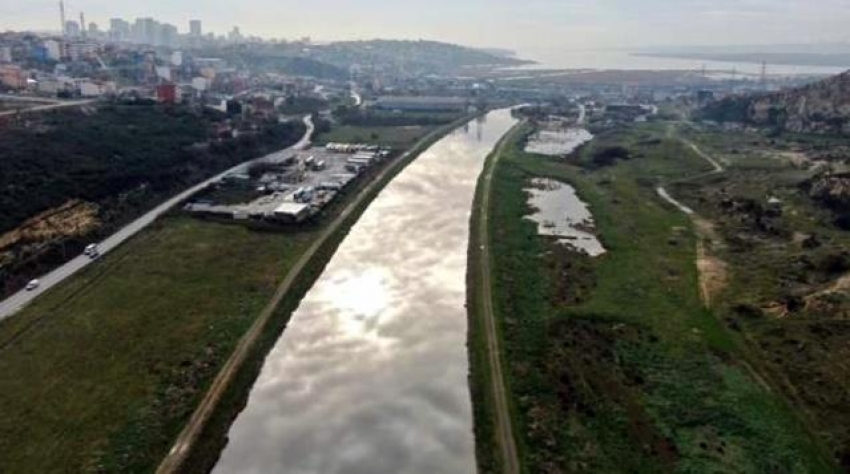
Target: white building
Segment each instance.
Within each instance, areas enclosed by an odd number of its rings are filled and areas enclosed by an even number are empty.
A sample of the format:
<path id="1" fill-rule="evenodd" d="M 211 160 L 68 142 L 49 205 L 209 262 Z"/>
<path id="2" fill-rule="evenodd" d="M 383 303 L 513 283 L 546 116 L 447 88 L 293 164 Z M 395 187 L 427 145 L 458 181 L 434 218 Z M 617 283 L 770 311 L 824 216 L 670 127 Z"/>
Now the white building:
<path id="1" fill-rule="evenodd" d="M 171 81 L 172 77 L 171 68 L 167 66 L 155 66 L 155 70 L 158 77 L 166 81 Z"/>
<path id="2" fill-rule="evenodd" d="M 54 95 L 60 90 L 60 85 L 59 81 L 52 79 L 47 79 L 43 80 L 40 80 L 37 85 L 37 90 L 42 93 Z"/>
<path id="3" fill-rule="evenodd" d="M 67 56 L 72 60 L 76 61 L 90 56 L 94 54 L 98 51 L 98 45 L 91 43 L 69 43 L 67 46 Z"/>
<path id="4" fill-rule="evenodd" d="M 59 61 L 62 56 L 62 43 L 55 40 L 49 39 L 44 42 L 44 46 L 46 50 L 47 58 L 54 61 Z"/>
<path id="5" fill-rule="evenodd" d="M 207 90 L 209 86 L 209 82 L 207 78 L 203 77 L 196 77 L 192 79 L 192 85 L 193 89 L 199 92 L 203 92 Z"/>
<path id="6" fill-rule="evenodd" d="M 117 88 L 115 83 L 110 81 L 104 82 L 96 82 L 89 80 L 82 80 L 77 84 L 80 91 L 80 95 L 84 97 L 99 97 L 105 94 L 116 92 Z"/>
<path id="7" fill-rule="evenodd" d="M 103 92 L 101 86 L 96 83 L 88 81 L 84 81 L 79 84 L 81 96 L 86 97 L 96 97 L 101 96 Z"/>

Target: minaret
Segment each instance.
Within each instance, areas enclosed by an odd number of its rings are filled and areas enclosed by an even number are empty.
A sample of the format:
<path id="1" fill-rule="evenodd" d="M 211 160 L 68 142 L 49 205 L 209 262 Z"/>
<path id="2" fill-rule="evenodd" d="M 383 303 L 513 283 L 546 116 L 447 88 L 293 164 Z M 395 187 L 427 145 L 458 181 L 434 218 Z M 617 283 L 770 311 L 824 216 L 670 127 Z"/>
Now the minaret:
<path id="1" fill-rule="evenodd" d="M 65 14 L 64 1 L 60 0 L 59 4 L 60 8 L 60 12 L 61 30 L 63 37 L 67 35 L 66 24 L 66 18 Z"/>

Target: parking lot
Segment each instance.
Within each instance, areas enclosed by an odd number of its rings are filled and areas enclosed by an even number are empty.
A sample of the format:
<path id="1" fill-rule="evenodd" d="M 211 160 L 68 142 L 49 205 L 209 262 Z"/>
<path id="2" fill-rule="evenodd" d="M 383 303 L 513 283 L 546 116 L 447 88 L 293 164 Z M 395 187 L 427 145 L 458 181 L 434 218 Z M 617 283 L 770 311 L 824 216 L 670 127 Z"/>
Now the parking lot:
<path id="1" fill-rule="evenodd" d="M 388 152 L 377 148 L 345 144 L 329 144 L 324 147 L 319 147 L 297 152 L 282 152 L 269 155 L 266 159 L 245 172 L 231 174 L 214 184 L 212 192 L 204 193 L 185 207 L 187 212 L 233 218 L 238 220 L 257 219 L 268 219 L 289 222 L 299 222 L 317 213 L 330 203 L 366 169 L 375 165 L 387 156 Z M 250 197 L 244 202 L 226 202 L 221 196 L 228 193 L 233 194 L 234 189 L 239 191 L 236 195 Z"/>

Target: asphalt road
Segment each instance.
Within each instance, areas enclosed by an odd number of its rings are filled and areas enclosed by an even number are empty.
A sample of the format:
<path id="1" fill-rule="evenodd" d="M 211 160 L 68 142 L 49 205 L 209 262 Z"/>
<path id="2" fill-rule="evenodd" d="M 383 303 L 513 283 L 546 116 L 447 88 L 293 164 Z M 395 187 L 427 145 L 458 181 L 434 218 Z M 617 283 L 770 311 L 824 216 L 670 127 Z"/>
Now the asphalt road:
<path id="1" fill-rule="evenodd" d="M 187 199 L 205 187 L 231 173 L 246 171 L 249 166 L 266 158 L 265 156 L 238 165 L 184 191 L 168 200 L 126 226 L 114 234 L 98 244 L 101 256 L 111 251 L 149 225 L 155 220 L 181 202 Z M 80 255 L 49 273 L 39 278 L 40 286 L 32 291 L 21 290 L 0 303 L 0 321 L 14 314 L 37 297 L 88 265 L 93 261 L 85 255 Z M 302 139 L 288 150 L 300 150 L 309 146 L 314 127 L 311 119 L 308 115 L 303 121 L 307 126 L 307 131 Z"/>
<path id="2" fill-rule="evenodd" d="M 56 104 L 61 103 L 64 101 L 55 98 L 35 97 L 25 95 L 9 94 L 0 94 L 0 100 L 8 102 L 23 102 L 47 104 Z"/>
<path id="3" fill-rule="evenodd" d="M 95 102 L 94 98 L 93 99 L 83 100 L 58 102 L 58 101 L 21 109 L 16 109 L 0 112 L 0 117 L 5 116 L 9 116 L 19 114 L 26 114 L 70 107 L 74 107 L 83 106 Z M 16 100 L 21 102 L 39 103 L 43 103 L 46 101 L 40 100 L 22 100 L 21 98 L 14 96 L 2 96 L 0 99 L 9 101 Z"/>

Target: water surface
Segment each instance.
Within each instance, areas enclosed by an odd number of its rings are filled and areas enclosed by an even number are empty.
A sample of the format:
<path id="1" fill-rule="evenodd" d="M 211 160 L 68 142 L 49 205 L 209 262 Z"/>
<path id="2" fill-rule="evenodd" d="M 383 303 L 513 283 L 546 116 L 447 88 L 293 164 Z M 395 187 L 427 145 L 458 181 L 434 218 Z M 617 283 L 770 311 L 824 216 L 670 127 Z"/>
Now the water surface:
<path id="1" fill-rule="evenodd" d="M 577 195 L 573 187 L 555 180 L 544 178 L 533 178 L 531 182 L 531 186 L 525 189 L 529 196 L 529 205 L 536 210 L 532 215 L 525 217 L 538 224 L 538 235 L 554 237 L 561 243 L 594 257 L 604 254 L 606 250 L 594 233 L 595 224 L 591 213 L 587 205 Z"/>
<path id="2" fill-rule="evenodd" d="M 530 137 L 525 149 L 526 152 L 550 156 L 563 156 L 568 155 L 574 151 L 580 146 L 592 140 L 593 136 L 590 132 L 582 128 L 569 128 L 557 131 L 547 130 L 540 130 Z"/>
<path id="3" fill-rule="evenodd" d="M 348 235 L 313 288 L 309 291 L 266 361 L 245 408 L 230 429 L 228 443 L 214 473 L 376 474 L 383 473 L 471 473 L 476 472 L 466 346 L 467 325 L 465 303 L 469 222 L 475 186 L 486 156 L 515 122 L 507 110 L 489 113 L 483 121 L 474 121 L 437 143 L 409 166 L 379 194 Z"/>
<path id="4" fill-rule="evenodd" d="M 538 69 L 622 70 L 680 70 L 701 71 L 704 65 L 708 71 L 730 71 L 735 70 L 738 76 L 747 75 L 757 78 L 761 73 L 761 63 L 743 62 L 714 61 L 699 59 L 639 56 L 623 50 L 578 50 L 559 48 L 540 48 L 521 51 L 520 57 L 537 61 L 538 63 L 516 68 L 529 70 Z M 810 75 L 830 75 L 842 73 L 845 68 L 821 66 L 804 66 L 769 64 L 767 74 L 779 76 Z"/>

